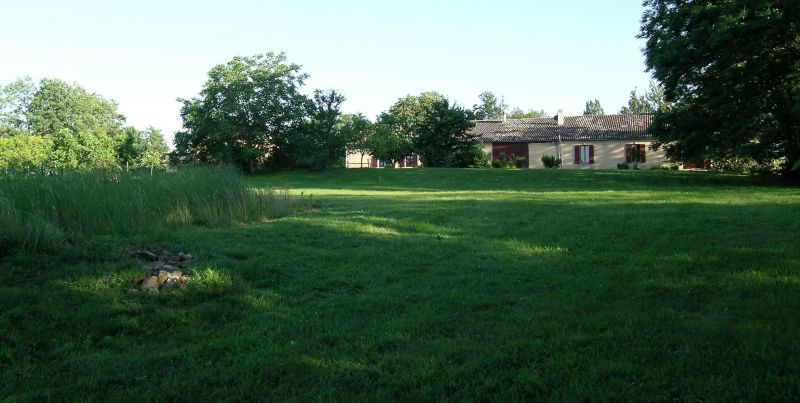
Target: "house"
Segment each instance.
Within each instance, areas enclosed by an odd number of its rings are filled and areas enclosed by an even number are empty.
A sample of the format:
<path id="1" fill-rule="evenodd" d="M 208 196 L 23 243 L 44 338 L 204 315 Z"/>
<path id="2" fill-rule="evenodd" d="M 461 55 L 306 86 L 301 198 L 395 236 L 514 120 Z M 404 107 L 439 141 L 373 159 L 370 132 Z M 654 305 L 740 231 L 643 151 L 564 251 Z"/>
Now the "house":
<path id="1" fill-rule="evenodd" d="M 616 169 L 618 163 L 633 163 L 634 147 L 639 149 L 639 167 L 648 167 L 667 162 L 663 149 L 656 151 L 649 149 L 654 139 L 646 132 L 653 120 L 653 114 L 626 114 L 595 116 L 565 116 L 561 110 L 556 117 L 528 119 L 507 119 L 488 121 L 477 121 L 472 131 L 484 143 L 484 151 L 492 155 L 492 159 L 498 159 L 501 152 L 507 156 L 524 157 L 528 168 L 543 168 L 542 156 L 553 155 L 562 160 L 562 168 L 571 169 Z"/>
<path id="2" fill-rule="evenodd" d="M 356 152 L 348 151 L 345 160 L 346 168 L 385 168 L 387 162 L 370 155 Z M 394 168 L 414 168 L 422 165 L 422 164 L 417 155 L 410 155 L 395 164 Z"/>

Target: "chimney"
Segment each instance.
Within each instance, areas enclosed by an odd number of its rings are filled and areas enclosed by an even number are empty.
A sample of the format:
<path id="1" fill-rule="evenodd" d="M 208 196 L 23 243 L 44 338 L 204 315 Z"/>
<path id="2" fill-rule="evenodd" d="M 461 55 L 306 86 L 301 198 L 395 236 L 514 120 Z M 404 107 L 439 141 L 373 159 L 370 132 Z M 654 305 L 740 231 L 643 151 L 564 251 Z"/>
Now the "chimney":
<path id="1" fill-rule="evenodd" d="M 557 125 L 559 126 L 563 126 L 564 124 L 564 114 L 563 109 L 559 109 L 558 111 L 557 120 Z"/>
<path id="2" fill-rule="evenodd" d="M 502 116 L 502 122 L 504 122 L 505 123 L 507 119 L 506 113 L 507 112 L 503 111 Z"/>

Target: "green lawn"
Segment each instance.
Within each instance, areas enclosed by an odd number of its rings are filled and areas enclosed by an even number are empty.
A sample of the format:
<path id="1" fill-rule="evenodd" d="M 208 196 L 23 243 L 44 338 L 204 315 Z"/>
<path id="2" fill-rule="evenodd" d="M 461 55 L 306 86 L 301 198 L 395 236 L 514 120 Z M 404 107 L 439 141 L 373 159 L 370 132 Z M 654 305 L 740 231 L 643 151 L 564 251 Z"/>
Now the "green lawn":
<path id="1" fill-rule="evenodd" d="M 144 236 L 106 236 L 65 245 L 55 254 L 30 256 L 21 252 L 0 261 L 0 397 L 10 401 L 143 400 L 463 401 L 558 400 L 794 400 L 800 391 L 800 189 L 759 178 L 662 171 L 418 170 L 356 170 L 315 173 L 278 173 L 248 179 L 252 187 L 289 187 L 292 193 L 313 194 L 314 210 L 257 225 L 171 230 Z M 125 292 L 143 269 L 123 251 L 126 246 L 189 251 L 202 278 L 179 295 L 149 295 Z"/>

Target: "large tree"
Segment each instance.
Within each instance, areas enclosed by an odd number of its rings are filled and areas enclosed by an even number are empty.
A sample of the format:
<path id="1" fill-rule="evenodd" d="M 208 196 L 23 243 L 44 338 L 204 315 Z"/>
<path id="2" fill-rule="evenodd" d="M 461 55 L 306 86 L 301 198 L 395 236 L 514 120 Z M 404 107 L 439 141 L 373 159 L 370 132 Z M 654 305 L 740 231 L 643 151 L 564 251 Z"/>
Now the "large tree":
<path id="1" fill-rule="evenodd" d="M 30 130 L 26 115 L 32 101 L 37 91 L 37 86 L 30 77 L 25 77 L 14 81 L 5 85 L 0 85 L 0 135 L 12 135 L 27 132 Z"/>
<path id="2" fill-rule="evenodd" d="M 294 149 L 293 154 L 299 167 L 320 169 L 342 164 L 346 151 L 347 140 L 344 133 L 340 130 L 341 104 L 345 101 L 345 97 L 335 90 L 322 91 L 317 89 L 313 95 L 309 118 L 301 127 L 297 134 L 300 139 L 297 143 L 300 149 Z"/>
<path id="3" fill-rule="evenodd" d="M 732 0 L 709 2 L 674 0 L 646 0 L 640 37 L 646 39 L 645 55 L 648 68 L 656 79 L 664 84 L 664 97 L 674 105 L 656 117 L 651 132 L 657 139 L 656 147 L 665 147 L 668 157 L 678 160 L 747 157 L 758 161 L 783 160 L 786 173 L 800 158 L 800 2 L 789 0 Z"/>
<path id="4" fill-rule="evenodd" d="M 426 110 L 423 118 L 416 128 L 413 138 L 414 148 L 425 166 L 432 167 L 466 167 L 474 165 L 475 161 L 471 161 L 469 157 L 473 155 L 471 151 L 478 143 L 477 137 L 468 131 L 473 127 L 474 114 L 456 104 L 452 104 L 446 99 L 441 99 L 436 101 Z"/>
<path id="5" fill-rule="evenodd" d="M 311 101 L 299 92 L 307 77 L 297 64 L 288 63 L 285 54 L 268 53 L 251 57 L 236 57 L 227 63 L 213 68 L 198 97 L 183 101 L 181 112 L 184 130 L 176 135 L 176 155 L 178 160 L 220 163 L 232 163 L 248 171 L 253 171 L 270 160 L 279 165 L 290 163 L 291 156 L 287 153 L 299 139 L 297 134 L 311 107 Z"/>
<path id="6" fill-rule="evenodd" d="M 605 113 L 598 99 L 593 100 L 587 100 L 585 110 L 583 114 L 585 116 L 603 116 Z"/>
<path id="7" fill-rule="evenodd" d="M 53 141 L 52 166 L 57 169 L 88 169 L 114 167 L 118 165 L 118 146 L 121 142 L 125 118 L 118 110 L 116 102 L 106 99 L 101 96 L 87 91 L 77 84 L 71 84 L 55 79 L 42 79 L 28 106 L 25 116 L 26 124 L 32 133 L 43 136 Z"/>
<path id="8" fill-rule="evenodd" d="M 657 109 L 649 102 L 647 94 L 643 95 L 638 95 L 637 90 L 635 89 L 630 92 L 628 103 L 621 108 L 619 113 L 624 114 L 631 114 L 654 113 Z"/>
<path id="9" fill-rule="evenodd" d="M 452 103 L 443 96 L 435 92 L 426 92 L 416 96 L 408 96 L 399 100 L 386 112 L 379 117 L 380 125 L 390 128 L 402 140 L 397 144 L 410 143 L 413 147 L 413 151 L 419 155 L 424 165 L 431 167 L 454 166 L 468 166 L 475 165 L 477 161 L 471 161 L 477 141 L 468 130 L 474 125 L 475 113 Z M 376 133 L 383 135 L 379 129 Z"/>
<path id="10" fill-rule="evenodd" d="M 477 120 L 492 119 L 501 119 L 507 108 L 507 106 L 502 99 L 498 99 L 496 95 L 490 91 L 485 91 L 478 95 L 480 103 L 473 106 L 473 111 Z"/>

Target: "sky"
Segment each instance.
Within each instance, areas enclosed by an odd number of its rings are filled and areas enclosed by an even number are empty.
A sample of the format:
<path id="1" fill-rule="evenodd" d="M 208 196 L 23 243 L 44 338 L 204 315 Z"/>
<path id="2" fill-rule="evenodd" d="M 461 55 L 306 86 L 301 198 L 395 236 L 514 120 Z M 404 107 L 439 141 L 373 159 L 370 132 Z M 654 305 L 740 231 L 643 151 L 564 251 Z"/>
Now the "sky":
<path id="1" fill-rule="evenodd" d="M 47 77 L 74 83 L 117 102 L 128 123 L 142 129 L 151 125 L 164 131 L 169 142 L 181 125 L 179 99 L 197 96 L 212 66 L 225 63 L 235 56 L 248 56 L 269 52 L 285 52 L 290 62 L 299 64 L 310 77 L 302 91 L 310 94 L 315 89 L 336 89 L 348 97 L 342 108 L 345 113 L 361 112 L 372 119 L 403 96 L 434 90 L 468 108 L 477 103 L 480 92 L 492 91 L 512 108 L 544 110 L 553 115 L 562 107 L 567 115 L 581 115 L 588 99 L 599 99 L 606 113 L 616 113 L 634 88 L 646 90 L 649 80 L 641 50 L 645 41 L 636 38 L 643 9 L 640 0 L 565 0 L 556 2 L 539 0 L 455 1 L 204 1 L 145 0 L 122 2 L 83 0 L 58 1 L 0 0 L 0 9 L 4 15 L 0 30 L 0 85 L 28 75 L 36 80 Z"/>

